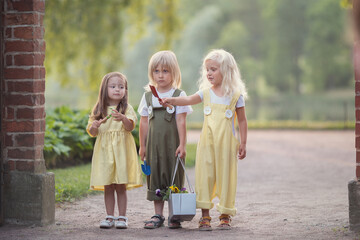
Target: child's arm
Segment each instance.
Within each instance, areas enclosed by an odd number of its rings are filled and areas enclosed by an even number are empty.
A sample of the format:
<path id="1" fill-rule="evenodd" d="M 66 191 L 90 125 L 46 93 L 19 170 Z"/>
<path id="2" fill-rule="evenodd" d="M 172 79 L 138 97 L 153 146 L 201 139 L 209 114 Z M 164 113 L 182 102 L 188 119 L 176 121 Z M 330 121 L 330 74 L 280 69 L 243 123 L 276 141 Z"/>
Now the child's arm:
<path id="1" fill-rule="evenodd" d="M 186 117 L 187 113 L 181 113 L 176 115 L 176 121 L 179 137 L 180 143 L 175 153 L 175 156 L 179 156 L 177 155 L 180 154 L 180 158 L 185 159 L 186 153 Z"/>
<path id="2" fill-rule="evenodd" d="M 247 121 L 245 111 L 245 107 L 239 107 L 241 108 L 236 108 L 236 112 L 238 120 L 239 130 L 241 140 L 239 150 L 239 160 L 241 160 L 245 158 L 246 156 L 246 152 L 247 134 Z"/>
<path id="3" fill-rule="evenodd" d="M 143 162 L 146 156 L 146 141 L 148 130 L 148 117 L 146 116 L 141 116 L 140 120 L 139 129 L 139 146 L 140 144 L 139 152 L 139 156 Z"/>
<path id="4" fill-rule="evenodd" d="M 194 94 L 189 96 L 171 97 L 167 98 L 162 98 L 162 103 L 166 104 L 165 103 L 178 106 L 194 105 L 200 103 L 201 103 L 201 99 L 199 95 L 198 94 Z"/>

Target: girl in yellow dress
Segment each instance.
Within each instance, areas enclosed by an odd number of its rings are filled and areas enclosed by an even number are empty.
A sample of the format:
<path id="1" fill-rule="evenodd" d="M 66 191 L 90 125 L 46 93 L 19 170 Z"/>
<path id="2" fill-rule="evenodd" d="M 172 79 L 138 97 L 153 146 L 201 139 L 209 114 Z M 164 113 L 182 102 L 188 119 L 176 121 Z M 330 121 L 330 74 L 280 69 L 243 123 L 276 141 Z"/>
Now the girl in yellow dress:
<path id="1" fill-rule="evenodd" d="M 117 228 L 128 228 L 126 213 L 127 203 L 127 197 L 126 190 L 142 186 L 141 172 L 136 150 L 134 139 L 131 133 L 135 126 L 137 119 L 136 114 L 132 106 L 128 102 L 128 92 L 126 76 L 118 72 L 112 72 L 105 75 L 102 80 L 97 102 L 94 107 L 89 118 L 87 129 L 88 134 L 93 137 L 97 137 L 93 151 L 90 188 L 94 190 L 100 190 L 104 191 L 104 197 L 107 216 L 100 224 L 100 228 L 110 228 L 114 226 Z M 115 193 L 116 191 L 119 216 L 114 217 L 115 199 Z"/>
<path id="2" fill-rule="evenodd" d="M 220 220 L 219 229 L 230 229 L 231 216 L 236 215 L 235 201 L 237 182 L 237 158 L 240 160 L 246 158 L 247 123 L 244 100 L 247 95 L 244 83 L 241 79 L 239 71 L 235 60 L 231 54 L 221 49 L 217 49 L 210 52 L 204 59 L 202 67 L 202 75 L 199 81 L 199 90 L 196 94 L 186 97 L 168 98 L 164 98 L 162 103 L 167 103 L 175 105 L 190 105 L 197 104 L 203 101 L 204 105 L 204 122 L 199 142 L 197 148 L 195 172 L 196 171 L 196 199 L 197 208 L 202 208 L 202 217 L 199 222 L 199 230 L 212 230 L 210 223 L 211 219 L 208 211 L 215 205 L 211 202 L 216 195 L 220 199 L 216 207 L 220 214 Z M 234 118 L 237 114 L 241 144 L 235 137 Z"/>

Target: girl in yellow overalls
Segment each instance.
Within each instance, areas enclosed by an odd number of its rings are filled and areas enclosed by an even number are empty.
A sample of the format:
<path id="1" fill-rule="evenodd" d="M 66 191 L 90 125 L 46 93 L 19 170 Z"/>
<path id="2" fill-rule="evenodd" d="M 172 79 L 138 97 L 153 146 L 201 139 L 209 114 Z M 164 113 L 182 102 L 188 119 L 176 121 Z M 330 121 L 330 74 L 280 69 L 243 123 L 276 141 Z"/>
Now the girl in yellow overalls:
<path id="1" fill-rule="evenodd" d="M 197 208 L 202 208 L 202 217 L 199 222 L 199 230 L 212 230 L 210 223 L 211 219 L 208 211 L 215 205 L 211 202 L 216 195 L 220 200 L 216 207 L 220 214 L 220 220 L 219 229 L 230 229 L 231 216 L 236 214 L 235 202 L 237 179 L 237 158 L 240 160 L 246 158 L 247 123 L 244 104 L 244 99 L 247 95 L 244 83 L 241 79 L 239 71 L 236 62 L 231 54 L 223 50 L 219 49 L 217 50 L 212 50 L 204 59 L 202 67 L 202 76 L 199 81 L 199 86 L 200 90 L 195 94 L 187 97 L 167 98 L 163 99 L 162 103 L 167 103 L 175 105 L 190 105 L 197 104 L 203 101 L 204 105 L 204 123 L 197 149 L 195 170 L 196 172 L 196 186 Z M 235 112 L 238 120 L 241 143 L 235 138 L 234 121 Z"/>

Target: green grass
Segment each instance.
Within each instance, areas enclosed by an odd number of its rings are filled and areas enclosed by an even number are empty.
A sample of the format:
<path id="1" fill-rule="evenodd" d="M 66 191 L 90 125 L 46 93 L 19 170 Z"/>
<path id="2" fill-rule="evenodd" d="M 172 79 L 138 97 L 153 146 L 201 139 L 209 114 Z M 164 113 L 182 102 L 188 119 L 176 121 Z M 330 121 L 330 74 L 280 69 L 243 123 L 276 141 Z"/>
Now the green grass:
<path id="1" fill-rule="evenodd" d="M 248 128 L 251 129 L 288 129 L 311 130 L 338 130 L 351 129 L 355 129 L 355 122 L 351 121 L 341 122 L 343 121 L 295 121 L 290 120 L 286 121 L 248 121 Z"/>
<path id="2" fill-rule="evenodd" d="M 355 129 L 355 121 L 304 121 L 288 120 L 260 121 L 256 121 L 248 120 L 248 129 L 287 129 L 310 130 L 338 130 L 351 129 Z M 188 130 L 201 130 L 203 122 L 192 122 L 187 124 Z"/>
<path id="3" fill-rule="evenodd" d="M 95 194 L 100 192 L 98 191 L 93 191 L 89 190 L 90 181 L 91 163 L 83 165 L 61 169 L 52 169 L 48 171 L 55 173 L 55 198 L 56 202 L 72 201 L 79 198 L 87 196 L 90 194 Z"/>
<path id="4" fill-rule="evenodd" d="M 55 173 L 55 198 L 56 202 L 73 201 L 92 194 L 98 194 L 103 192 L 97 191 L 89 190 L 90 179 L 91 169 L 91 163 L 88 164 L 72 167 L 61 169 L 51 169 L 47 171 Z M 196 144 L 188 144 L 187 148 L 186 167 L 193 167 L 195 164 L 196 148 Z"/>
<path id="5" fill-rule="evenodd" d="M 187 144 L 186 149 L 187 152 L 186 157 L 186 161 L 185 163 L 186 167 L 194 167 L 195 165 L 196 150 L 197 144 Z"/>

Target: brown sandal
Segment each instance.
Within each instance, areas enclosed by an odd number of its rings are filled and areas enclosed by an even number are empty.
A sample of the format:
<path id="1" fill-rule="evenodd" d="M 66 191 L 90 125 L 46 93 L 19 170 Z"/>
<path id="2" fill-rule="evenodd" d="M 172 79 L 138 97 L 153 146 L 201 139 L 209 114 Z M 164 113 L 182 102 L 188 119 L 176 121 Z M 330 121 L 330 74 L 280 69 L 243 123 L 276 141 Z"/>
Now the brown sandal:
<path id="1" fill-rule="evenodd" d="M 231 221 L 231 217 L 230 216 L 226 214 L 222 214 L 219 218 L 220 220 L 220 224 L 218 225 L 218 229 L 223 230 L 230 230 L 231 228 L 231 224 L 230 226 Z"/>
<path id="2" fill-rule="evenodd" d="M 211 218 L 210 216 L 204 216 L 206 217 L 202 217 L 199 222 L 199 230 L 202 231 L 212 231 L 211 224 L 210 226 Z"/>

